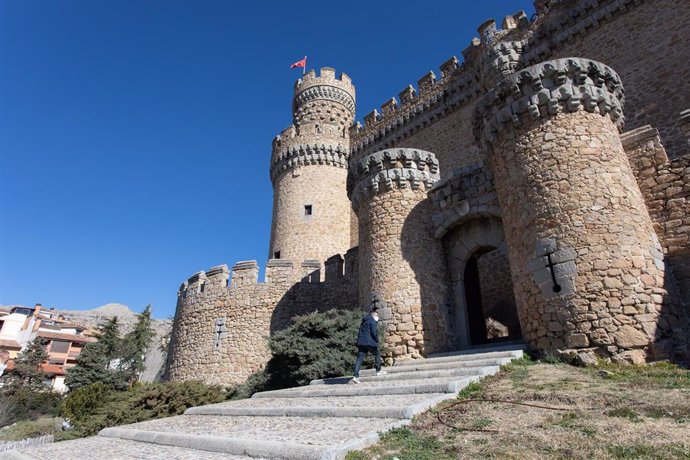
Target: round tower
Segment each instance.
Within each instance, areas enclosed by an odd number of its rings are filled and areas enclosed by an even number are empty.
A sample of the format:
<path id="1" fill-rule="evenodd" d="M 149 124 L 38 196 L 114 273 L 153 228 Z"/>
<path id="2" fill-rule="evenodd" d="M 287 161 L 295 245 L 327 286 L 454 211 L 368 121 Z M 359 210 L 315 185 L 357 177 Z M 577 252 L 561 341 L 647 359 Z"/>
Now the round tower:
<path id="1" fill-rule="evenodd" d="M 609 67 L 589 59 L 570 58 L 549 61 L 519 70 L 498 82 L 476 106 L 475 132 L 486 150 L 494 175 L 511 263 L 511 269 L 523 335 L 532 347 L 543 352 L 595 353 L 636 362 L 644 360 L 650 344 L 671 335 L 672 324 L 662 319 L 668 308 L 666 296 L 663 255 L 642 196 L 621 143 L 623 88 L 618 75 Z"/>
<path id="2" fill-rule="evenodd" d="M 344 73 L 337 78 L 334 69 L 323 67 L 319 76 L 312 70 L 297 81 L 294 88 L 293 106 L 293 124 L 276 137 L 273 144 L 270 172 L 274 193 L 274 199 L 269 258 L 293 260 L 297 262 L 308 260 L 317 260 L 321 263 L 334 254 L 345 253 L 350 247 L 350 232 L 351 210 L 346 191 L 347 170 L 349 155 L 349 127 L 353 121 L 355 113 L 355 89 L 349 77 Z"/>
<path id="3" fill-rule="evenodd" d="M 448 295 L 445 262 L 441 242 L 435 239 L 431 230 L 431 207 L 426 194 L 440 177 L 438 160 L 433 153 L 409 148 L 396 148 L 373 153 L 351 164 L 348 192 L 359 221 L 359 301 L 364 305 L 375 299 L 382 308 L 387 330 L 384 338 L 390 358 L 417 358 L 427 353 L 445 351 L 450 340 L 446 301 Z"/>

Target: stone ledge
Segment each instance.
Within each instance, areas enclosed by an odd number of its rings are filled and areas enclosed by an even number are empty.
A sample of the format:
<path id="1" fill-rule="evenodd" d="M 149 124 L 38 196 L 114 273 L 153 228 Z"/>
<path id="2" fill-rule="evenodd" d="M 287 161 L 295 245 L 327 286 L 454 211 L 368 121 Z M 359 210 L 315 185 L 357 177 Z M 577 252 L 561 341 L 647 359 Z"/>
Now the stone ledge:
<path id="1" fill-rule="evenodd" d="M 620 136 L 622 144 L 625 150 L 627 150 L 639 143 L 648 141 L 654 139 L 655 137 L 659 137 L 659 133 L 657 129 L 650 126 L 650 125 L 646 125 L 623 133 Z"/>

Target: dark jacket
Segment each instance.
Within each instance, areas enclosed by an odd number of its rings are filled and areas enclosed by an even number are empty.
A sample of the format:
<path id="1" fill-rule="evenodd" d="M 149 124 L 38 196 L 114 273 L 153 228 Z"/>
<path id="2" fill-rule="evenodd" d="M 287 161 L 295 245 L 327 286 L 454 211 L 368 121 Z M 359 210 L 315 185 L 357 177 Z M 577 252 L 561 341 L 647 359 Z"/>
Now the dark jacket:
<path id="1" fill-rule="evenodd" d="M 378 334 L 377 321 L 370 315 L 366 315 L 362 320 L 359 330 L 357 341 L 357 346 L 377 347 L 379 339 L 378 338 Z"/>

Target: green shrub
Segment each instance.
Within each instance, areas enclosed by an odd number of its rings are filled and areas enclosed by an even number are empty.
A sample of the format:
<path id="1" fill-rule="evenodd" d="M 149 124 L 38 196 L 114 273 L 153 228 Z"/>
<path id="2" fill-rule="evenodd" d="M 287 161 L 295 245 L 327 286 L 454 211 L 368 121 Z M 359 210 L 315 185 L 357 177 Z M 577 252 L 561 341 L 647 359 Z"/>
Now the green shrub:
<path id="1" fill-rule="evenodd" d="M 93 384 L 77 389 L 69 394 L 62 405 L 62 413 L 69 421 L 74 428 L 60 437 L 64 439 L 94 435 L 103 428 L 182 414 L 189 407 L 220 402 L 226 399 L 226 393 L 221 387 L 208 385 L 195 381 L 174 382 L 138 384 L 127 390 L 121 392 L 103 384 Z"/>
<path id="2" fill-rule="evenodd" d="M 266 368 L 266 381 L 263 385 L 264 389 L 276 389 L 308 384 L 311 380 L 351 374 L 356 356 L 356 339 L 362 316 L 361 312 L 334 309 L 321 313 L 317 312 L 295 318 L 294 323 L 287 328 L 273 335 L 269 340 L 272 357 Z"/>
<path id="3" fill-rule="evenodd" d="M 56 417 L 59 412 L 59 406 L 62 398 L 60 394 L 49 391 L 34 391 L 27 389 L 19 389 L 13 388 L 12 391 L 3 391 L 0 395 L 0 426 L 5 426 L 18 421 L 27 420 L 35 420 L 40 417 L 45 416 Z"/>

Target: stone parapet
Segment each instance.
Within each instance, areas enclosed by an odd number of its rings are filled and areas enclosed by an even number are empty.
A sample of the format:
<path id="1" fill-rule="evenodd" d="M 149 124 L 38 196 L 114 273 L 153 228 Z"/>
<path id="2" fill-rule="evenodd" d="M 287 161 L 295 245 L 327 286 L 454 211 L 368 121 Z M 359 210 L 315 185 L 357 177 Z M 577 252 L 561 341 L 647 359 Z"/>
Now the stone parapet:
<path id="1" fill-rule="evenodd" d="M 209 384 L 234 385 L 244 382 L 251 374 L 261 369 L 272 356 L 267 342 L 269 335 L 288 326 L 295 316 L 334 308 L 351 310 L 357 308 L 357 289 L 358 285 L 357 252 L 356 248 L 347 252 L 344 270 L 337 270 L 338 261 L 343 259 L 339 254 L 328 259 L 326 266 L 337 269 L 327 270 L 325 278 L 322 282 L 318 276 L 321 262 L 312 260 L 297 263 L 283 259 L 270 259 L 266 265 L 265 282 L 257 282 L 259 267 L 256 261 L 237 262 L 232 269 L 232 281 L 228 287 L 227 282 L 230 271 L 226 265 L 221 265 L 193 274 L 180 288 L 166 366 L 166 377 L 172 380 L 201 380 Z"/>
<path id="2" fill-rule="evenodd" d="M 357 212 L 362 199 L 396 188 L 401 189 L 409 188 L 413 190 L 430 189 L 436 181 L 440 180 L 440 174 L 438 161 L 433 153 L 415 149 L 392 149 L 373 153 L 351 165 L 348 176 L 348 196 L 352 203 L 353 209 Z"/>
<path id="3" fill-rule="evenodd" d="M 294 89 L 293 111 L 297 111 L 301 105 L 314 100 L 328 100 L 342 104 L 354 113 L 355 107 L 355 88 L 349 76 L 343 73 L 337 79 L 335 69 L 328 67 L 322 67 L 318 76 L 314 70 L 310 70 L 301 78 L 296 81 Z"/>
<path id="4" fill-rule="evenodd" d="M 555 8 L 545 9 L 534 23 L 538 26 L 525 42 L 525 53 L 521 60 L 529 65 L 547 59 L 560 49 L 606 23 L 615 19 L 643 2 L 645 0 L 586 0 L 574 2 L 551 2 Z"/>
<path id="5" fill-rule="evenodd" d="M 316 100 L 327 100 L 341 104 L 354 113 L 355 105 L 354 94 L 343 89 L 335 86 L 326 85 L 322 84 L 318 84 L 302 90 L 294 96 L 293 107 L 295 111 L 301 106 L 308 102 Z"/>
<path id="6" fill-rule="evenodd" d="M 385 110 L 383 103 L 381 113 L 375 110 L 365 117 L 365 124 L 355 123 L 350 129 L 350 135 L 352 156 L 357 158 L 372 152 L 400 145 L 401 141 L 425 129 L 440 119 L 473 102 L 484 91 L 480 82 L 480 63 L 483 45 L 504 40 L 519 43 L 521 50 L 517 69 L 544 61 L 582 37 L 619 18 L 632 9 L 643 3 L 643 0 L 580 0 L 572 2 L 550 2 L 551 8 L 546 8 L 531 22 L 522 11 L 505 17 L 501 29 L 497 29 L 494 20 L 485 21 L 479 28 L 482 39 L 474 38 L 462 52 L 464 63 L 453 57 L 441 66 L 441 78 L 426 87 L 427 93 L 417 92 L 411 84 L 399 93 L 399 105 L 392 110 Z"/>
<path id="7" fill-rule="evenodd" d="M 275 183 L 279 176 L 295 168 L 311 165 L 329 165 L 341 168 L 348 168 L 349 152 L 347 148 L 340 145 L 316 144 L 299 144 L 274 152 L 273 159 L 270 168 L 270 173 L 271 181 Z"/>
<path id="8" fill-rule="evenodd" d="M 350 138 L 353 157 L 358 158 L 371 152 L 391 147 L 393 139 L 399 141 L 426 127 L 461 105 L 476 98 L 481 93 L 476 66 L 461 65 L 454 55 L 440 65 L 440 80 L 431 71 L 418 80 L 418 90 L 410 84 L 398 94 L 399 102 L 393 97 L 381 105 L 381 114 L 376 109 L 364 116 L 364 125 L 357 123 L 350 127 Z"/>
<path id="9" fill-rule="evenodd" d="M 518 125 L 526 119 L 544 119 L 560 113 L 568 113 L 582 110 L 610 117 L 620 131 L 624 123 L 623 110 L 624 97 L 622 84 L 616 72 L 604 64 L 584 58 L 567 58 L 548 61 L 520 70 L 498 82 L 496 86 L 479 100 L 475 109 L 474 130 L 476 138 L 486 144 L 490 144 L 495 141 L 500 130 L 507 124 Z"/>

